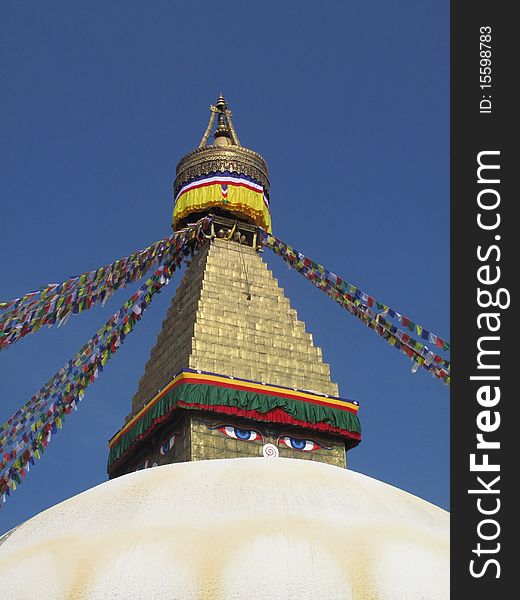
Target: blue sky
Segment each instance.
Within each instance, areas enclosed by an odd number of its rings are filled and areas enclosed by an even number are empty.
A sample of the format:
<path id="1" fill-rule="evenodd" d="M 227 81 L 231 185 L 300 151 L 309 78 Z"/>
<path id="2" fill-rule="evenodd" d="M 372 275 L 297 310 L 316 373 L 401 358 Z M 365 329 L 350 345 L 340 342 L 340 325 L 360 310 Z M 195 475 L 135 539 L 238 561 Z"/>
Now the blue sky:
<path id="1" fill-rule="evenodd" d="M 275 235 L 440 336 L 449 337 L 449 3 L 442 1 L 304 2 L 186 2 L 157 0 L 152 3 L 130 1 L 3 3 L 0 7 L 0 129 L 1 257 L 0 299 L 7 300 L 39 287 L 106 264 L 169 234 L 176 161 L 198 144 L 207 122 L 209 105 L 222 90 L 229 102 L 241 143 L 263 154 L 270 167 L 272 220 Z M 342 396 L 359 400 L 364 442 L 350 454 L 350 467 L 449 508 L 449 389 L 425 372 L 410 373 L 411 362 L 268 252 L 265 258 L 330 364 Z M 178 281 L 156 298 L 144 318 L 49 447 L 47 454 L 0 512 L 0 533 L 54 504 L 106 480 L 107 441 L 121 425 Z M 66 327 L 41 330 L 0 354 L 0 421 L 6 420 L 107 320 L 138 284 L 116 294 L 107 305 L 70 319 Z"/>

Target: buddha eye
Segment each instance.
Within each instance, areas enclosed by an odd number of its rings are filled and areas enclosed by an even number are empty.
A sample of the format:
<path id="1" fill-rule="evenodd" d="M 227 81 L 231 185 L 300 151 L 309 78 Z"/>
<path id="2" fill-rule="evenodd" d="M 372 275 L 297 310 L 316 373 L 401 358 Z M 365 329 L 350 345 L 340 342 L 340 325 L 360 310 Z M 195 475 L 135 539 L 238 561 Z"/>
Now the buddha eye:
<path id="1" fill-rule="evenodd" d="M 136 470 L 137 471 L 149 468 L 150 466 L 150 459 L 148 458 L 138 466 Z"/>
<path id="2" fill-rule="evenodd" d="M 292 449 L 306 452 L 310 452 L 322 448 L 321 444 L 313 440 L 309 439 L 304 439 L 296 438 L 289 436 L 281 436 L 278 441 L 283 444 Z"/>
<path id="3" fill-rule="evenodd" d="M 220 431 L 225 435 L 232 438 L 248 442 L 255 441 L 263 439 L 262 435 L 254 429 L 241 428 L 229 425 L 223 425 L 216 428 Z"/>
<path id="4" fill-rule="evenodd" d="M 174 434 L 163 443 L 160 448 L 160 453 L 161 455 L 165 455 L 170 451 L 174 444 L 175 443 L 176 435 Z"/>

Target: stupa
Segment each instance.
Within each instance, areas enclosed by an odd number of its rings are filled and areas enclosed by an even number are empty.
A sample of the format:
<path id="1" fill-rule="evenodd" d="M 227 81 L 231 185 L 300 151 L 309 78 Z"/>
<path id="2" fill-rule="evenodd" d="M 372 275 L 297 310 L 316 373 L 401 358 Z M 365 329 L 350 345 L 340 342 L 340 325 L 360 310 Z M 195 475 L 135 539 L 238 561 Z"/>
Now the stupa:
<path id="1" fill-rule="evenodd" d="M 221 96 L 211 110 L 211 118 L 198 148 L 179 161 L 174 187 L 173 227 L 177 230 L 206 215 L 213 215 L 206 242 L 190 262 L 169 309 L 122 428 L 109 440 L 108 481 L 44 511 L 0 537 L 0 590 L 11 600 L 149 599 L 174 600 L 296 599 L 301 600 L 445 600 L 449 594 L 449 518 L 446 512 L 410 494 L 345 468 L 347 452 L 361 441 L 357 401 L 342 399 L 322 355 L 264 262 L 257 242 L 258 228 L 271 231 L 268 169 L 261 155 L 240 145 L 226 101 Z M 217 117 L 213 145 L 208 143 Z"/>

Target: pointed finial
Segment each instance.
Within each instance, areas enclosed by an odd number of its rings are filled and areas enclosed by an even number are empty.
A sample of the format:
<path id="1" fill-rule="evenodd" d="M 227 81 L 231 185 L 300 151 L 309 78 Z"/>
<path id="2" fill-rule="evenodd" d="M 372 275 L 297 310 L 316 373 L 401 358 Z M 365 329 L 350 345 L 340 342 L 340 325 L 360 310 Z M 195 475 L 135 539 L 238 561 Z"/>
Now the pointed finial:
<path id="1" fill-rule="evenodd" d="M 209 211 L 211 207 L 218 207 L 235 215 L 242 215 L 244 221 L 256 223 L 269 232 L 271 228 L 268 204 L 269 200 L 269 178 L 267 165 L 262 157 L 252 150 L 241 146 L 233 122 L 231 111 L 221 91 L 215 103 L 210 105 L 209 121 L 198 147 L 183 158 L 177 165 L 174 187 L 174 196 L 177 200 L 182 190 L 189 194 L 187 184 L 200 178 L 211 177 L 225 173 L 233 173 L 233 176 L 250 178 L 262 187 L 263 194 L 254 190 L 257 206 L 241 205 L 241 195 L 236 200 L 231 193 L 229 199 L 225 190 L 219 188 L 216 195 L 208 188 L 203 191 L 208 192 L 209 204 L 204 204 L 204 211 Z M 196 213 L 200 213 L 199 190 L 190 201 L 184 195 L 182 203 L 176 201 L 173 216 L 173 225 L 175 230 L 182 229 Z M 210 139 L 214 131 L 214 141 Z M 257 202 L 260 197 L 261 202 Z"/>
<path id="2" fill-rule="evenodd" d="M 214 137 L 216 145 L 227 145 L 231 144 L 231 134 L 226 114 L 225 109 L 221 110 L 220 111 L 221 103 L 219 107 L 220 97 L 216 107 L 219 111 L 218 118 L 218 125 L 214 133 Z M 225 100 L 224 105 L 225 107 Z"/>
<path id="3" fill-rule="evenodd" d="M 210 136 L 213 127 L 215 116 L 218 115 L 218 125 L 214 133 L 214 138 L 216 146 L 241 146 L 231 118 L 232 112 L 228 109 L 228 105 L 221 92 L 215 105 L 210 105 L 210 109 L 211 113 L 208 125 L 199 145 L 199 148 L 205 147 Z"/>
<path id="4" fill-rule="evenodd" d="M 219 96 L 215 105 L 218 110 L 223 113 L 226 111 L 227 107 L 227 103 L 222 94 L 222 92 L 220 92 Z"/>

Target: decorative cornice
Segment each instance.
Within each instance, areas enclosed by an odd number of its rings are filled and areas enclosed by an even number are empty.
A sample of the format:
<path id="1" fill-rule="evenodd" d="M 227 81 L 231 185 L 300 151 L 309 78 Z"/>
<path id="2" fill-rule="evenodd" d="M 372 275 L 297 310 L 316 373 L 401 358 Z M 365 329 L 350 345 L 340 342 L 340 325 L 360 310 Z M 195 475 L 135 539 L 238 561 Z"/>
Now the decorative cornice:
<path id="1" fill-rule="evenodd" d="M 290 423 L 300 428 L 325 432 L 342 437 L 350 449 L 361 441 L 361 430 L 358 415 L 358 402 L 303 390 L 253 381 L 190 369 L 185 369 L 178 374 L 114 435 L 109 442 L 109 470 L 112 474 L 117 466 L 132 450 L 137 442 L 141 442 L 178 408 L 190 410 L 209 410 L 216 413 L 223 412 L 224 406 L 232 410 L 227 413 L 259 421 Z M 276 409 L 285 414 L 281 421 Z"/>
<path id="2" fill-rule="evenodd" d="M 183 185 L 197 177 L 226 171 L 246 175 L 256 181 L 264 187 L 264 191 L 269 199 L 269 178 L 267 165 L 261 155 L 249 149 L 239 146 L 220 147 L 216 146 L 205 146 L 194 150 L 186 155 L 179 161 L 176 171 L 176 178 L 174 184 L 174 197 Z"/>

